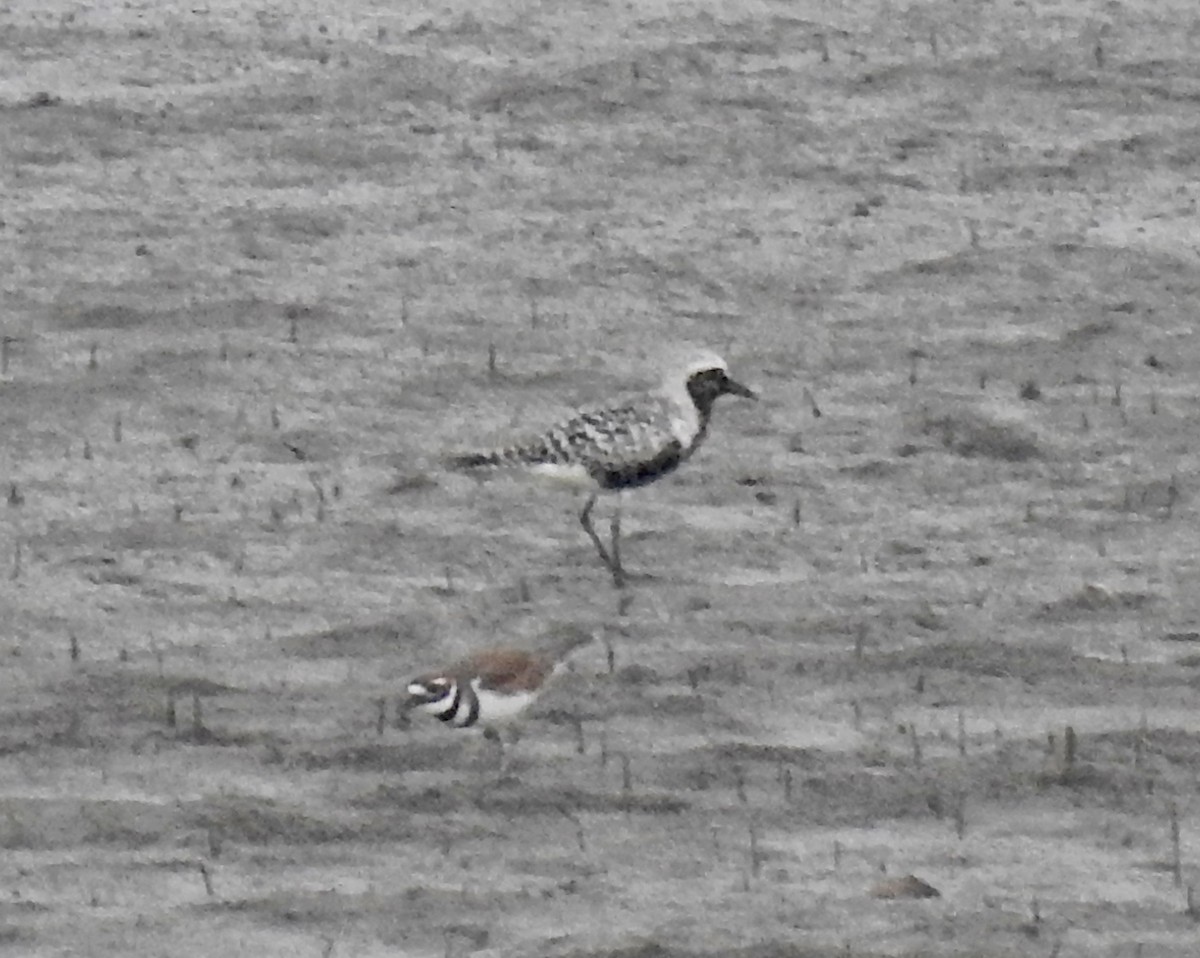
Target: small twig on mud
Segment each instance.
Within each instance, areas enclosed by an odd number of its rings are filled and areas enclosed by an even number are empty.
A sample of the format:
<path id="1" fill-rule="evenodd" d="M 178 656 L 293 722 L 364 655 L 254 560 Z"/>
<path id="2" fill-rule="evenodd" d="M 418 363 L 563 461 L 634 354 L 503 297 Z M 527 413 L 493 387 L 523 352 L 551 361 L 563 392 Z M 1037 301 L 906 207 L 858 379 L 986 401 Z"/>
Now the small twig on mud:
<path id="1" fill-rule="evenodd" d="M 208 868 L 205 863 L 201 862 L 197 865 L 204 883 L 206 894 L 211 898 L 215 893 L 212 878 Z"/>
<path id="2" fill-rule="evenodd" d="M 76 633 L 69 633 L 69 655 L 71 663 L 77 663 L 80 658 L 80 645 Z"/>
<path id="3" fill-rule="evenodd" d="M 1170 827 L 1171 847 L 1171 863 L 1173 880 L 1176 887 L 1182 887 L 1181 835 L 1177 803 L 1173 801 L 1168 804 L 1168 811 Z"/>
<path id="4" fill-rule="evenodd" d="M 741 765 L 736 764 L 731 768 L 734 776 L 735 790 L 740 804 L 747 804 L 747 797 L 745 787 L 745 777 L 744 770 Z"/>
<path id="5" fill-rule="evenodd" d="M 193 691 L 192 696 L 192 726 L 193 738 L 198 742 L 207 736 L 207 731 L 204 726 L 202 711 L 201 696 L 198 691 Z"/>
<path id="6" fill-rule="evenodd" d="M 748 824 L 749 842 L 749 853 L 750 873 L 752 877 L 757 878 L 760 872 L 762 860 L 759 849 L 758 834 L 757 824 L 752 818 Z"/>
<path id="7" fill-rule="evenodd" d="M 575 826 L 578 849 L 581 854 L 586 854 L 587 849 L 586 844 L 586 840 L 582 822 L 576 814 L 564 806 L 558 805 L 555 809 Z"/>
<path id="8" fill-rule="evenodd" d="M 1073 769 L 1077 755 L 1077 737 L 1074 728 L 1068 725 L 1064 730 L 1064 771 L 1068 772 Z"/>
<path id="9" fill-rule="evenodd" d="M 821 418 L 822 412 L 818 405 L 810 388 L 806 386 L 803 390 L 803 399 L 809 407 L 813 418 Z"/>

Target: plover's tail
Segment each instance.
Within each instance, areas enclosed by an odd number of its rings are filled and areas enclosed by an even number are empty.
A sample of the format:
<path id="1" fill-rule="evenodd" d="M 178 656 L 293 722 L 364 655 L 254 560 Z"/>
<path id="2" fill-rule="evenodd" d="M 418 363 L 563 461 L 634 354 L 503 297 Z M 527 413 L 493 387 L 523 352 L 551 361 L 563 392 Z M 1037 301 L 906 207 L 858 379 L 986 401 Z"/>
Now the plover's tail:
<path id="1" fill-rule="evenodd" d="M 501 466 L 505 461 L 501 451 L 485 452 L 476 452 L 450 455 L 445 460 L 446 467 L 453 470 L 467 470 Z"/>
<path id="2" fill-rule="evenodd" d="M 562 462 L 566 454 L 565 449 L 556 449 L 553 444 L 543 440 L 521 445 L 514 445 L 489 451 L 455 454 L 448 457 L 445 463 L 449 469 L 463 471 L 479 469 L 532 467 L 544 464 Z"/>
<path id="3" fill-rule="evenodd" d="M 525 465 L 526 461 L 518 448 L 505 448 L 484 452 L 474 452 L 450 455 L 445 461 L 447 468 L 461 471 L 507 467 Z"/>

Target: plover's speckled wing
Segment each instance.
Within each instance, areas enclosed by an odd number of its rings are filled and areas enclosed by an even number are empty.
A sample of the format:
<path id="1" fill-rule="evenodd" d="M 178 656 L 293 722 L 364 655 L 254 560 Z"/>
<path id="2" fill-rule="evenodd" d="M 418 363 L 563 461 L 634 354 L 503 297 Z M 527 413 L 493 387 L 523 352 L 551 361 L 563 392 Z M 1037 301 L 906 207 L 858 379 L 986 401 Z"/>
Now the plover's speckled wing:
<path id="1" fill-rule="evenodd" d="M 493 452 L 463 455 L 455 458 L 451 464 L 460 468 L 499 466 L 523 467 L 536 474 L 613 490 L 645 485 L 677 467 L 697 444 L 698 431 L 672 402 L 660 396 L 646 396 L 625 404 L 578 413 L 527 440 Z"/>

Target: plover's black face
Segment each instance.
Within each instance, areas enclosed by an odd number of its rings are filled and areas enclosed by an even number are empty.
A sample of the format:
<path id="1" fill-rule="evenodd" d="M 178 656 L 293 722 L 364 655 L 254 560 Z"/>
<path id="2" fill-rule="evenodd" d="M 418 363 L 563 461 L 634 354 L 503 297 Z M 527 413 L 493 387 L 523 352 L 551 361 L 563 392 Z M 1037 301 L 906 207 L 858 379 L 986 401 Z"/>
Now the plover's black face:
<path id="1" fill-rule="evenodd" d="M 722 367 L 715 367 L 697 371 L 688 379 L 687 388 L 689 394 L 699 409 L 706 411 L 710 409 L 717 398 L 723 395 L 733 395 L 751 399 L 758 399 L 757 394 L 747 387 L 730 378 Z"/>

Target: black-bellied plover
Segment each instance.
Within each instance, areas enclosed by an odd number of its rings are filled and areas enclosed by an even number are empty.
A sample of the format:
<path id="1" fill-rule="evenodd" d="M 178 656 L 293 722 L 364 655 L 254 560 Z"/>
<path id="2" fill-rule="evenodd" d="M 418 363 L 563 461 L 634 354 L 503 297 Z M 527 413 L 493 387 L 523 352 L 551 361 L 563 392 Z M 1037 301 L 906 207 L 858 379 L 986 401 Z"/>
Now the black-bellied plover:
<path id="1" fill-rule="evenodd" d="M 611 518 L 610 545 L 606 548 L 592 525 L 591 514 L 600 492 L 620 492 L 649 484 L 675 470 L 695 452 L 707 434 L 714 404 L 724 394 L 756 399 L 756 392 L 728 377 L 725 360 L 706 350 L 671 372 L 658 389 L 628 401 L 581 412 L 564 420 L 534 438 L 491 452 L 454 456 L 449 464 L 456 468 L 519 467 L 538 475 L 586 488 L 590 492 L 579 519 L 619 589 L 626 583 L 619 547 L 621 511 L 620 496 Z"/>

